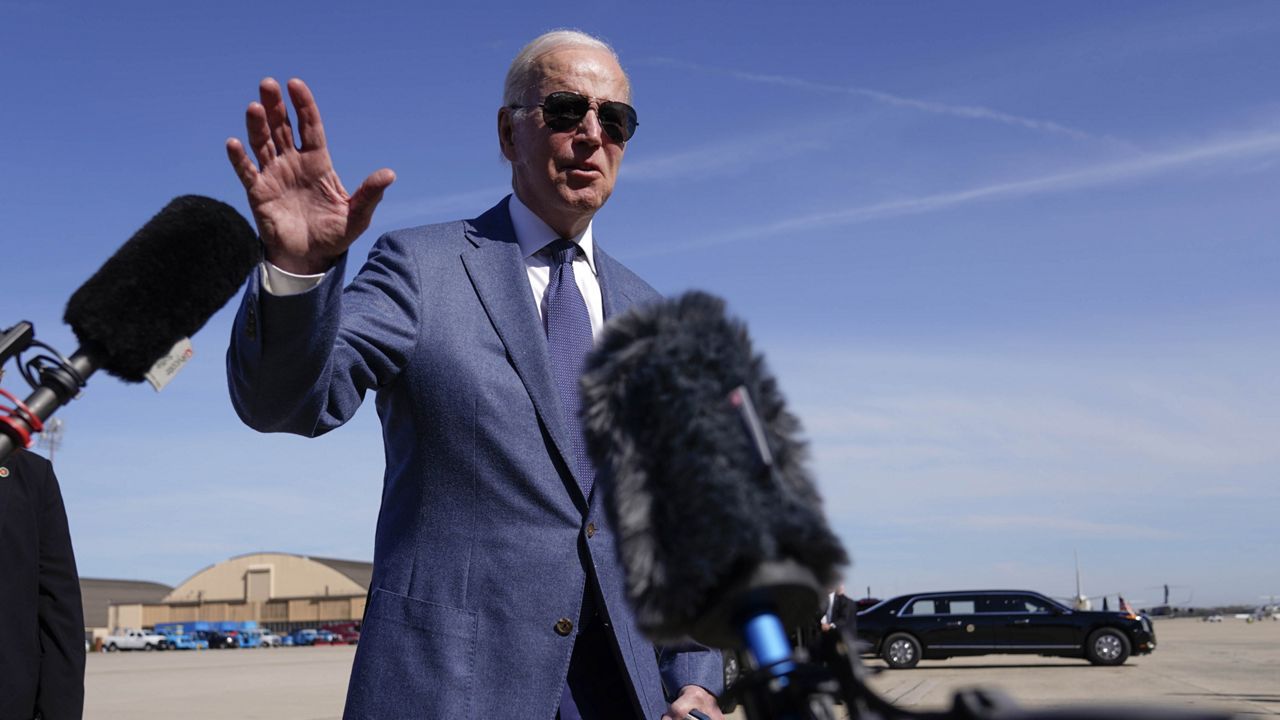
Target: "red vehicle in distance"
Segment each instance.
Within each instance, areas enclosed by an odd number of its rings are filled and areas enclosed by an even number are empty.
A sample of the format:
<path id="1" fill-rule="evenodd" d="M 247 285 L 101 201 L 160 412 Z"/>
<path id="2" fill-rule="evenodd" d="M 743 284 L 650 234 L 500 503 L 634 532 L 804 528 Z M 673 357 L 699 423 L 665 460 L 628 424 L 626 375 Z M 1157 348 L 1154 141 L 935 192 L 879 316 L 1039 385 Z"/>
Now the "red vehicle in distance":
<path id="1" fill-rule="evenodd" d="M 332 640 L 332 644 L 348 644 L 353 645 L 358 644 L 360 636 L 360 624 L 355 622 L 326 625 L 320 628 L 334 634 L 336 638 Z"/>

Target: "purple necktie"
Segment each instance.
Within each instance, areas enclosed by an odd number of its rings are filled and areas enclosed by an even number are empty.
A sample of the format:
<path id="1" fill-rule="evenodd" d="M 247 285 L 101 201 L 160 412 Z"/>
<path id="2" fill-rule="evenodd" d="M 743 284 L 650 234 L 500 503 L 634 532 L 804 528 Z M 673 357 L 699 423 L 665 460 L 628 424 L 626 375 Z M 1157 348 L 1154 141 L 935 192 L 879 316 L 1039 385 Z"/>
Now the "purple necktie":
<path id="1" fill-rule="evenodd" d="M 550 282 L 545 293 L 546 306 L 544 319 L 553 374 L 571 434 L 574 468 L 580 478 L 584 494 L 589 497 L 594 479 L 594 469 L 587 453 L 581 420 L 579 416 L 580 404 L 579 380 L 582 373 L 586 357 L 593 344 L 592 327 L 586 304 L 575 280 L 573 261 L 579 250 L 578 246 L 566 240 L 560 239 L 546 246 L 551 258 Z"/>

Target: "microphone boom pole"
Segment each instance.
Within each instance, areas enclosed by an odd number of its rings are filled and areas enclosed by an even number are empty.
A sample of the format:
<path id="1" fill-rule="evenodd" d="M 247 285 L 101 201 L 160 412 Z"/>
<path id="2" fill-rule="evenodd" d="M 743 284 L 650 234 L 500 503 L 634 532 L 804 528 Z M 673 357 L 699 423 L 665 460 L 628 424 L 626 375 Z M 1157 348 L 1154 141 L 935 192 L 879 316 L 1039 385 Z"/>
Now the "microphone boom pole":
<path id="1" fill-rule="evenodd" d="M 0 409 L 8 411 L 0 417 L 0 463 L 4 462 L 14 450 L 30 445 L 30 435 L 42 431 L 44 422 L 59 408 L 75 398 L 88 379 L 101 365 L 83 347 L 63 362 L 42 368 L 40 375 L 41 384 L 24 401 L 19 402 L 6 392 L 2 393 L 15 403 L 14 407 Z"/>

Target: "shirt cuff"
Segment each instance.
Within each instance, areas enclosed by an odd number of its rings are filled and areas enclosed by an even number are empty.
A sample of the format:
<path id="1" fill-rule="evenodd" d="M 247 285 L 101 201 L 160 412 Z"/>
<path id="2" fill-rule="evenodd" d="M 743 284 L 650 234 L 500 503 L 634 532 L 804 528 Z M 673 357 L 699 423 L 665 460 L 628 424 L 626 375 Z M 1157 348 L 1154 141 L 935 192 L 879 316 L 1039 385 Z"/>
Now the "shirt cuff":
<path id="1" fill-rule="evenodd" d="M 275 266 L 264 259 L 261 263 L 261 282 L 263 290 L 274 296 L 289 296 L 303 293 L 319 285 L 325 276 L 325 273 L 310 275 L 300 275 L 288 272 Z"/>

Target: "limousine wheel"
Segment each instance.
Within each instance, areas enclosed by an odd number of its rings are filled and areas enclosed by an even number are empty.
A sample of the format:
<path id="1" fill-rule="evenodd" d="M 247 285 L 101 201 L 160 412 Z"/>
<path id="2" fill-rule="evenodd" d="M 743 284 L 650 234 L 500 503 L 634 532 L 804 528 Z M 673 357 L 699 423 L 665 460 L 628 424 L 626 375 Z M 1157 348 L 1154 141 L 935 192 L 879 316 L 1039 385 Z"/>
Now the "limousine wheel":
<path id="1" fill-rule="evenodd" d="M 896 633 L 885 639 L 881 655 L 883 660 L 893 669 L 907 669 L 915 667 L 920 660 L 921 650 L 919 642 L 911 635 L 904 633 Z"/>
<path id="2" fill-rule="evenodd" d="M 1128 638 L 1120 631 L 1110 628 L 1102 628 L 1091 634 L 1088 641 L 1087 650 L 1087 660 L 1096 665 L 1119 665 L 1124 663 L 1130 655 L 1131 650 Z"/>

